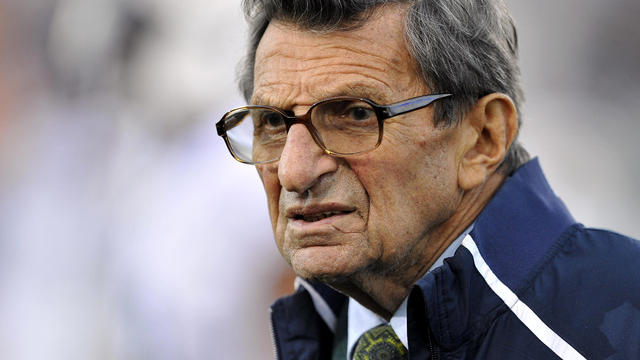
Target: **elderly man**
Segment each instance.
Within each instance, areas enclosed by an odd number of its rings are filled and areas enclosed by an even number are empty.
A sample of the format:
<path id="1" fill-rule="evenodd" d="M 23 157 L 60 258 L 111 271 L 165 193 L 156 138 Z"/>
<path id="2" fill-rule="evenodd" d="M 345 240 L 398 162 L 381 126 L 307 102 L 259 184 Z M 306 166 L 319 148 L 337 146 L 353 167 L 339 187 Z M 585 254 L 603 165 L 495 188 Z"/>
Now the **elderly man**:
<path id="1" fill-rule="evenodd" d="M 240 87 L 252 105 L 229 111 L 216 126 L 233 156 L 242 163 L 255 164 L 264 186 L 277 247 L 298 276 L 296 293 L 276 302 L 270 310 L 277 359 L 625 359 L 640 358 L 639 246 L 636 241 L 613 233 L 589 229 L 577 224 L 548 185 L 538 165 L 517 142 L 521 98 L 515 27 L 502 0 L 440 0 L 406 1 L 307 0 L 293 1 L 261 0 L 244 3 L 251 22 L 251 45 Z"/>

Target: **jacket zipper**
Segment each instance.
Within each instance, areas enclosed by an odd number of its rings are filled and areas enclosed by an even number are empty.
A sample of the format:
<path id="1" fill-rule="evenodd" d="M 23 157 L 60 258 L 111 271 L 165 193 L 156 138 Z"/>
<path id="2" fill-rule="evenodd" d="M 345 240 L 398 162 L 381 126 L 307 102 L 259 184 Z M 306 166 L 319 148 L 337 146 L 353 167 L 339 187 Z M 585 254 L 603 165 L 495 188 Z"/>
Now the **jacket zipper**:
<path id="1" fill-rule="evenodd" d="M 270 327 L 273 345 L 273 347 L 274 359 L 279 360 L 281 359 L 280 355 L 279 346 L 279 339 L 275 326 L 273 319 L 273 311 L 270 307 L 269 311 L 270 313 L 269 320 L 270 318 Z"/>
<path id="2" fill-rule="evenodd" d="M 427 331 L 428 345 L 430 354 L 430 358 L 431 360 L 435 360 L 439 359 L 439 357 L 437 353 L 436 355 L 435 347 L 433 343 L 433 340 L 430 327 L 428 325 L 427 327 Z"/>

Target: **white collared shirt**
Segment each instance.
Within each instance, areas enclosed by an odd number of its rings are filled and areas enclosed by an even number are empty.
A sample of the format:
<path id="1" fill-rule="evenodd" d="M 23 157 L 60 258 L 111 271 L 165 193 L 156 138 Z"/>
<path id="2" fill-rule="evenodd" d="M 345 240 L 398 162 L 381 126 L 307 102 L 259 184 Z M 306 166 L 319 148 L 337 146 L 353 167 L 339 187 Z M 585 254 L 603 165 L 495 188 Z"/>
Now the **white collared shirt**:
<path id="1" fill-rule="evenodd" d="M 353 299 L 349 298 L 348 310 L 347 355 L 347 360 L 352 359 L 352 353 L 359 338 L 368 330 L 383 324 L 389 324 L 392 328 L 405 347 L 409 350 L 407 324 L 407 307 L 408 297 L 405 298 L 388 323 L 385 319 L 363 306 Z M 442 265 L 445 259 L 453 256 L 467 234 L 469 234 L 473 228 L 473 223 L 461 234 L 449 246 L 430 268 L 427 273 Z"/>

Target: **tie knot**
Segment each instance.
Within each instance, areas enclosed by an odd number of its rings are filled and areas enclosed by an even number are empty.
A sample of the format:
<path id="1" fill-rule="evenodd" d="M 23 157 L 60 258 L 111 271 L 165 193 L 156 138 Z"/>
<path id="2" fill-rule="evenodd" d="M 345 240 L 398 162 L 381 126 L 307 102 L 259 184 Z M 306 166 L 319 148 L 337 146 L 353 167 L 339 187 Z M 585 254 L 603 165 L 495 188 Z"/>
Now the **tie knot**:
<path id="1" fill-rule="evenodd" d="M 364 333 L 358 340 L 354 353 L 353 360 L 401 360 L 408 359 L 408 352 L 390 325 L 382 325 L 371 329 Z"/>

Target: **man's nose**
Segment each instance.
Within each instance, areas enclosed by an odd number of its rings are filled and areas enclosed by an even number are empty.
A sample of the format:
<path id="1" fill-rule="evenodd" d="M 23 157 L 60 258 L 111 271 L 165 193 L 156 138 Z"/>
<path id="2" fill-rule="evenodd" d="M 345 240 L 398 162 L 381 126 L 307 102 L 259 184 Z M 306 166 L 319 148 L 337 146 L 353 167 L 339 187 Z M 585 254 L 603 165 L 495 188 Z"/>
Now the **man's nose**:
<path id="1" fill-rule="evenodd" d="M 337 159 L 325 153 L 315 142 L 307 128 L 302 124 L 294 124 L 290 129 L 278 165 L 278 176 L 280 183 L 285 190 L 301 194 L 313 187 L 320 177 L 325 174 L 336 171 L 337 167 Z"/>

